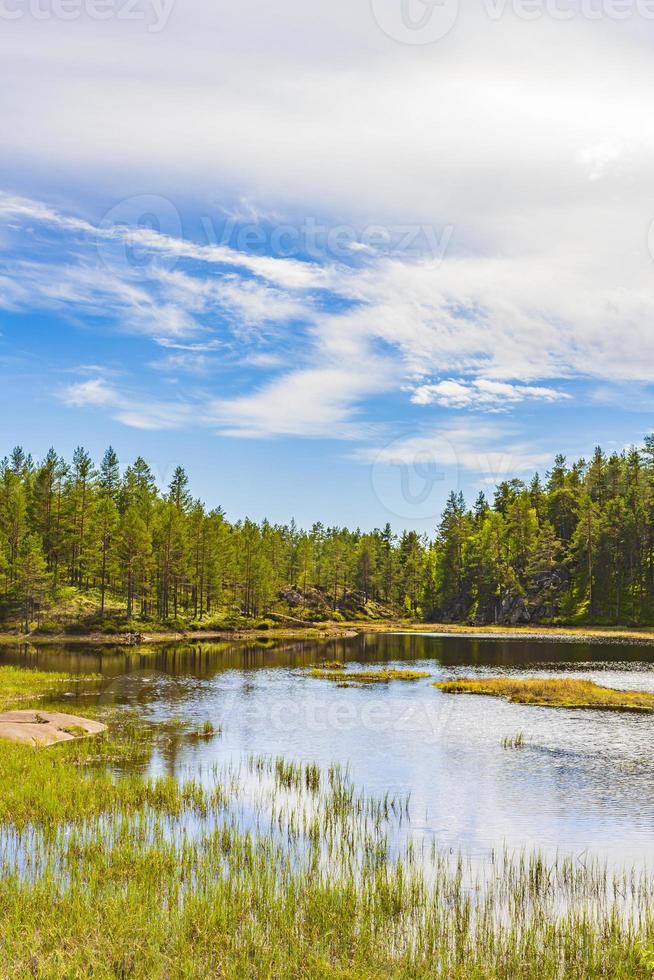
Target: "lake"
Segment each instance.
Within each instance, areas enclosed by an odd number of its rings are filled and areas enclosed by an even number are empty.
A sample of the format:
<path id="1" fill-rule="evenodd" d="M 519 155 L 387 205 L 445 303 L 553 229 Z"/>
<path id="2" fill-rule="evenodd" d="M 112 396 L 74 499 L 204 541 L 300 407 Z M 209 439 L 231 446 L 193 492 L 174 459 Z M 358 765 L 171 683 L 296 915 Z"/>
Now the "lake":
<path id="1" fill-rule="evenodd" d="M 147 765 L 152 772 L 201 777 L 214 765 L 257 755 L 348 766 L 353 782 L 373 795 L 410 796 L 410 818 L 403 833 L 479 859 L 505 846 L 512 850 L 539 848 L 544 852 L 597 857 L 614 865 L 654 864 L 654 717 L 647 715 L 552 709 L 511 704 L 495 698 L 442 694 L 431 682 L 461 676 L 513 675 L 564 675 L 592 679 L 609 686 L 654 691 L 654 647 L 388 634 L 370 634 L 326 642 L 247 643 L 191 641 L 147 648 L 20 647 L 0 651 L 0 662 L 78 673 L 98 672 L 104 676 L 100 695 L 70 697 L 71 709 L 95 701 L 120 708 L 135 708 L 154 723 L 174 716 L 195 727 L 209 720 L 223 733 L 210 740 L 175 742 L 168 751 L 155 753 Z M 430 678 L 412 683 L 343 688 L 330 681 L 310 678 L 302 668 L 324 659 L 345 661 L 353 671 L 360 665 L 415 666 L 430 673 Z M 526 743 L 522 749 L 503 748 L 502 740 L 522 732 Z"/>

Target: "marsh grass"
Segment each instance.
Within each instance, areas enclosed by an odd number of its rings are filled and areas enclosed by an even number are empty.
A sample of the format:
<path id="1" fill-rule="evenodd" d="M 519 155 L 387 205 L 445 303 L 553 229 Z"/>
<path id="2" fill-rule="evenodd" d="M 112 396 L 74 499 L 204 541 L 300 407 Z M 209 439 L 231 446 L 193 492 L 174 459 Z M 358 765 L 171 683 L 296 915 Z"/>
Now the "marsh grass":
<path id="1" fill-rule="evenodd" d="M 188 733 L 188 736 L 191 740 L 210 739 L 217 735 L 223 734 L 220 725 L 217 729 L 212 722 L 208 720 L 205 720 L 201 727 Z"/>
<path id="2" fill-rule="evenodd" d="M 520 749 L 524 747 L 525 741 L 524 733 L 520 732 L 513 736 L 508 736 L 502 739 L 502 747 L 506 749 Z"/>
<path id="3" fill-rule="evenodd" d="M 438 682 L 433 686 L 447 693 L 463 693 L 504 697 L 511 702 L 564 708 L 579 708 L 650 713 L 654 711 L 654 694 L 636 691 L 624 691 L 603 687 L 591 681 L 569 678 L 537 678 L 531 679 L 508 677 L 490 677 L 481 679 L 466 679 Z"/>
<path id="4" fill-rule="evenodd" d="M 442 980 L 600 978 L 651 977 L 654 945 L 654 879 L 645 872 L 612 873 L 603 865 L 560 858 L 548 861 L 538 854 L 494 854 L 475 864 L 401 832 L 410 826 L 409 798 L 370 796 L 355 787 L 346 768 L 261 756 L 203 771 L 201 781 L 152 776 L 134 770 L 146 764 L 153 749 L 186 737 L 180 723 L 151 727 L 128 713 L 102 714 L 111 730 L 95 740 L 63 743 L 46 752 L 0 742 L 0 978 L 127 978 L 161 980 L 176 977 L 421 978 Z"/>
<path id="5" fill-rule="evenodd" d="M 82 684 L 93 688 L 100 680 L 99 675 L 74 676 L 59 672 L 42 671 L 3 665 L 0 669 L 0 712 L 27 701 L 35 702 L 45 698 L 60 697 L 68 690 L 77 691 Z"/>
<path id="6" fill-rule="evenodd" d="M 327 770 L 282 759 L 258 757 L 242 768 L 215 769 L 202 786 L 163 780 L 157 797 L 145 777 L 127 779 L 134 808 L 106 799 L 101 773 L 87 774 L 105 803 L 101 816 L 59 825 L 55 833 L 45 833 L 43 806 L 30 826 L 20 828 L 5 810 L 0 833 L 0 976 L 169 978 L 174 977 L 431 977 L 453 980 L 487 978 L 648 977 L 654 939 L 654 881 L 644 873 L 611 874 L 603 865 L 560 859 L 548 862 L 539 854 L 495 854 L 480 866 L 414 841 L 395 848 L 391 840 L 410 813 L 407 799 L 370 797 L 355 789 L 346 770 L 334 765 Z M 247 790 L 250 821 L 245 827 L 240 802 Z"/>
<path id="7" fill-rule="evenodd" d="M 46 750 L 0 740 L 0 825 L 9 824 L 17 828 L 38 825 L 51 830 L 63 823 L 76 823 L 108 813 L 128 812 L 135 813 L 147 806 L 175 813 L 180 809 L 182 799 L 177 791 L 178 783 L 171 777 L 148 779 L 136 773 L 118 777 L 116 768 L 134 768 L 147 762 L 157 741 L 162 741 L 159 733 L 140 724 L 132 717 L 123 717 L 112 724 L 110 730 L 91 739 L 82 739 L 60 743 Z"/>
<path id="8" fill-rule="evenodd" d="M 414 681 L 430 677 L 430 673 L 426 672 L 404 669 L 382 669 L 371 671 L 358 671 L 344 670 L 331 666 L 327 668 L 314 668 L 309 671 L 309 676 L 320 679 L 328 679 L 336 682 L 341 686 L 348 686 L 356 684 L 374 684 L 387 683 L 391 681 Z"/>

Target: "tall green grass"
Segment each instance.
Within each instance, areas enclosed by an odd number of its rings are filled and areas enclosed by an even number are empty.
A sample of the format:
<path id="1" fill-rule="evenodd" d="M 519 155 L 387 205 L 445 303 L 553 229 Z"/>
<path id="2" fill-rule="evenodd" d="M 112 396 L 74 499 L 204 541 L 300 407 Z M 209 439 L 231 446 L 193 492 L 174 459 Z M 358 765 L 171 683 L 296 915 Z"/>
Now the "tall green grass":
<path id="1" fill-rule="evenodd" d="M 76 692 L 82 684 L 91 687 L 101 679 L 97 675 L 78 676 L 74 677 L 67 673 L 23 668 L 3 664 L 0 668 L 0 711 L 25 707 L 25 702 L 34 702 L 46 697 L 59 697 L 67 691 Z"/>
<path id="2" fill-rule="evenodd" d="M 382 977 L 494 978 L 647 977 L 654 938 L 654 881 L 646 873 L 612 874 L 602 865 L 502 853 L 476 865 L 414 841 L 398 845 L 398 829 L 410 817 L 407 799 L 375 798 L 356 790 L 346 771 L 336 766 L 326 771 L 281 759 L 252 758 L 244 766 L 229 765 L 204 773 L 202 783 L 110 776 L 104 768 L 71 769 L 71 777 L 88 784 L 75 801 L 83 806 L 75 818 L 71 784 L 62 791 L 67 805 L 47 803 L 56 796 L 62 769 L 40 770 L 42 783 L 32 798 L 32 820 L 25 808 L 3 807 L 0 834 L 0 976 L 77 977 Z"/>
<path id="3" fill-rule="evenodd" d="M 600 864 L 563 859 L 547 860 L 538 854 L 497 854 L 476 863 L 444 852 L 403 832 L 411 825 L 408 798 L 369 796 L 355 787 L 346 769 L 335 765 L 326 769 L 281 758 L 257 757 L 200 771 L 195 780 L 148 776 L 147 766 L 152 750 L 198 734 L 179 722 L 152 727 L 120 711 L 110 718 L 109 734 L 42 750 L 0 742 L 0 979 L 12 978 L 204 978 L 209 977 L 470 978 L 651 978 L 654 964 L 654 878 L 645 872 L 612 872 Z"/>

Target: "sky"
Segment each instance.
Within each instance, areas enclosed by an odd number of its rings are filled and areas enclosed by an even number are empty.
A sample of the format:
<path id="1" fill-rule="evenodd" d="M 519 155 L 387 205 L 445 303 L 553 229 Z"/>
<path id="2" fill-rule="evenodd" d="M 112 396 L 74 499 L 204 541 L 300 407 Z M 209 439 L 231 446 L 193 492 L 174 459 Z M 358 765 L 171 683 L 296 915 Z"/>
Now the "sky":
<path id="1" fill-rule="evenodd" d="M 0 133 L 0 457 L 20 443 L 38 459 L 52 446 L 67 457 L 81 443 L 98 459 L 111 443 L 124 465 L 143 454 L 163 487 L 178 463 L 187 468 L 193 493 L 232 517 L 346 525 L 432 531 L 449 490 L 461 490 L 469 501 L 502 479 L 546 471 L 556 453 L 588 457 L 599 442 L 608 452 L 639 443 L 654 427 L 654 4 L 648 0 L 278 0 L 238 0 L 0 0 Z"/>

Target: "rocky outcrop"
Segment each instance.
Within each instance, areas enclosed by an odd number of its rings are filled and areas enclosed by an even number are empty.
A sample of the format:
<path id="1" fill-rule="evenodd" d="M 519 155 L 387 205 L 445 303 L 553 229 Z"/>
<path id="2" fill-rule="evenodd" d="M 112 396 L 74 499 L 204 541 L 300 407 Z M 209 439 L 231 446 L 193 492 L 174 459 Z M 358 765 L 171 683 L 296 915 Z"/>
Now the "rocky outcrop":
<path id="1" fill-rule="evenodd" d="M 58 712 L 27 710 L 15 710 L 0 713 L 0 739 L 43 747 L 64 741 L 68 741 L 97 734 L 107 730 L 106 725 L 84 717 Z"/>
<path id="2" fill-rule="evenodd" d="M 325 588 L 309 587 L 305 591 L 296 586 L 288 586 L 279 591 L 279 600 L 295 613 L 303 611 L 307 618 L 318 621 L 333 618 L 335 612 L 346 619 L 391 619 L 397 617 L 398 611 L 368 597 L 362 592 L 354 590 L 347 590 L 339 596 L 335 604 L 330 593 Z"/>
<path id="3" fill-rule="evenodd" d="M 494 624 L 511 626 L 533 624 L 553 619 L 560 614 L 562 602 L 569 588 L 570 580 L 568 570 L 563 566 L 557 566 L 533 578 L 528 588 L 523 592 L 517 592 L 509 589 L 505 590 L 499 598 L 493 598 L 479 604 L 471 622 L 475 625 L 489 625 Z"/>

